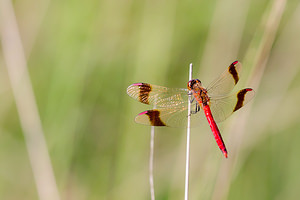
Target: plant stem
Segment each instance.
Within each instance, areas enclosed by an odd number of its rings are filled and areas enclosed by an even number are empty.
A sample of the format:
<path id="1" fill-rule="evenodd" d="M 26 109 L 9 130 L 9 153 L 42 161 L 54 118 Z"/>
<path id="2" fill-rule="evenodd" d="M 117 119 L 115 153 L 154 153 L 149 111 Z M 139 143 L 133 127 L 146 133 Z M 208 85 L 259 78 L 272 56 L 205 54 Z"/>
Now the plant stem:
<path id="1" fill-rule="evenodd" d="M 153 175 L 153 167 L 154 151 L 154 140 L 155 132 L 155 128 L 153 125 L 151 128 L 150 148 L 150 152 L 149 165 L 149 180 L 150 186 L 151 200 L 155 200 L 154 186 Z"/>
<path id="2" fill-rule="evenodd" d="M 187 135 L 186 152 L 186 163 L 185 180 L 185 200 L 188 200 L 188 195 L 189 177 L 189 160 L 190 142 L 190 123 L 191 105 L 190 97 L 189 95 L 188 110 L 188 116 L 187 131 Z M 193 79 L 192 78 L 192 66 L 193 68 L 192 62 L 189 67 L 189 80 Z"/>
<path id="3" fill-rule="evenodd" d="M 2 48 L 9 78 L 14 96 L 19 117 L 26 144 L 27 150 L 37 189 L 38 198 L 42 200 L 59 200 L 60 198 L 54 175 L 53 169 L 47 147 L 35 98 L 27 67 L 27 63 L 21 39 L 13 6 L 11 0 L 7 0 L 3 1 L 0 1 L 0 32 L 2 44 Z"/>

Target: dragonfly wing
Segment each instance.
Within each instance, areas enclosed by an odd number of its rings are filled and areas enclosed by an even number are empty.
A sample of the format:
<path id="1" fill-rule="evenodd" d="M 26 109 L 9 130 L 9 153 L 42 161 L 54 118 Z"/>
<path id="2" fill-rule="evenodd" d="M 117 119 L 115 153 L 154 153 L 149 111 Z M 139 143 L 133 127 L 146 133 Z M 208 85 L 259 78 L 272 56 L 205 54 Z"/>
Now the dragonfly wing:
<path id="1" fill-rule="evenodd" d="M 238 83 L 242 67 L 241 63 L 237 61 L 236 61 L 232 63 L 224 72 L 207 87 L 207 89 L 209 96 L 222 96 L 226 95 L 231 92 L 234 86 Z"/>
<path id="2" fill-rule="evenodd" d="M 186 127 L 187 125 L 187 117 L 188 115 L 187 106 L 180 106 L 178 107 L 169 107 L 158 109 L 148 110 L 141 113 L 136 116 L 135 121 L 140 124 L 148 125 L 153 126 L 159 126 L 180 127 Z M 197 112 L 193 112 L 191 115 L 191 127 L 195 127 L 199 125 L 204 121 L 205 121 L 205 116 L 202 110 L 200 110 L 200 111 L 196 109 L 196 103 L 193 103 L 191 109 L 193 111 L 197 110 Z"/>
<path id="3" fill-rule="evenodd" d="M 215 121 L 218 122 L 224 121 L 226 119 L 234 112 L 238 110 L 246 104 L 254 97 L 255 93 L 253 89 L 247 88 L 242 90 L 241 90 L 236 94 L 228 96 L 216 98 L 211 98 L 210 101 L 210 105 L 211 111 Z"/>
<path id="4" fill-rule="evenodd" d="M 158 107 L 184 106 L 184 105 L 188 103 L 188 91 L 187 89 L 175 88 L 170 88 L 143 83 L 137 83 L 130 85 L 127 89 L 127 94 L 134 99 L 142 103 L 146 104 L 150 104 L 154 105 L 154 104 Z"/>

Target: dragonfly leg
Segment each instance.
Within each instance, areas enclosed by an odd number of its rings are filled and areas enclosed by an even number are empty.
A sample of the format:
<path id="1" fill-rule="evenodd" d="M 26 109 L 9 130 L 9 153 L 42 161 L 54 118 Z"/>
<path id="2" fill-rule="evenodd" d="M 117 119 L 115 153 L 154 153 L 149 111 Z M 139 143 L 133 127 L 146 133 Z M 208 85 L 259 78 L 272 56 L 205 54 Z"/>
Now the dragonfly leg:
<path id="1" fill-rule="evenodd" d="M 191 114 L 195 114 L 200 111 L 201 108 L 199 104 L 197 103 L 196 102 L 195 107 L 196 105 L 195 110 L 191 111 Z"/>
<path id="2" fill-rule="evenodd" d="M 190 103 L 193 103 L 195 99 L 195 98 L 192 97 L 192 93 L 190 92 L 189 94 L 188 92 L 189 98 Z"/>

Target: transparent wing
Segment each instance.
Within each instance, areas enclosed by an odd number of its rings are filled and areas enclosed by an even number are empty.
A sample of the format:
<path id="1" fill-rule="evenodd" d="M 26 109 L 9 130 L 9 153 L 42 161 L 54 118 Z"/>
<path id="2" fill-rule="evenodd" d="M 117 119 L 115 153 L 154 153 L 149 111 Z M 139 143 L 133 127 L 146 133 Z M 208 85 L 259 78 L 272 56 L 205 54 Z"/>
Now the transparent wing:
<path id="1" fill-rule="evenodd" d="M 188 102 L 188 91 L 187 89 L 175 88 L 170 88 L 143 83 L 137 83 L 130 85 L 127 89 L 127 94 L 134 99 L 142 103 L 147 104 L 154 104 L 158 107 L 169 107 L 186 105 Z"/>
<path id="2" fill-rule="evenodd" d="M 135 121 L 140 124 L 154 126 L 159 126 L 180 127 L 186 127 L 187 125 L 187 117 L 188 115 L 187 106 L 181 106 L 177 107 L 169 107 L 158 109 L 148 110 L 141 113 L 136 116 Z M 191 115 L 191 127 L 195 127 L 206 121 L 207 121 L 203 111 L 196 108 L 197 104 L 193 102 L 192 107 L 191 106 L 192 110 L 193 111 L 197 110 L 198 112 L 193 112 Z"/>
<path id="3" fill-rule="evenodd" d="M 207 88 L 208 95 L 212 97 L 215 96 L 223 96 L 229 94 L 232 90 L 234 86 L 238 83 L 242 67 L 241 63 L 237 61 L 236 61 L 232 63 L 220 76 L 211 83 L 210 84 Z"/>
<path id="4" fill-rule="evenodd" d="M 254 97 L 255 93 L 253 89 L 247 88 L 242 90 L 241 90 L 237 93 L 233 95 L 222 97 L 210 98 L 210 106 L 214 120 L 217 122 L 219 122 L 223 121 L 229 117 L 232 113 L 238 110 L 245 105 Z"/>
<path id="5" fill-rule="evenodd" d="M 187 118 L 188 114 L 187 110 L 187 106 L 179 106 L 175 107 L 167 107 L 158 109 L 148 110 L 141 113 L 136 116 L 135 121 L 140 124 L 154 126 L 184 127 L 188 126 L 187 125 Z M 255 93 L 252 89 L 248 88 L 241 90 L 236 94 L 228 96 L 210 99 L 210 106 L 214 120 L 217 122 L 221 122 L 228 118 L 231 114 L 235 112 L 245 105 L 254 97 Z M 196 101 L 193 101 L 191 108 L 192 112 L 191 117 L 191 127 L 195 127 L 207 121 L 205 116 L 202 110 L 199 110 L 199 106 Z"/>

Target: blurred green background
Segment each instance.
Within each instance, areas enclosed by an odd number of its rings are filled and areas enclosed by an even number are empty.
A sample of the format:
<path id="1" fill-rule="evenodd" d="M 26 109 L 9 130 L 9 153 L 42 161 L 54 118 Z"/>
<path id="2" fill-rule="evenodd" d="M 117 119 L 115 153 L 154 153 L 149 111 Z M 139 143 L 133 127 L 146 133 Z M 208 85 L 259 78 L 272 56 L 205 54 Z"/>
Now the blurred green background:
<path id="1" fill-rule="evenodd" d="M 188 65 L 192 62 L 194 66 L 194 75 L 206 85 L 220 74 L 233 60 L 240 60 L 244 67 L 242 79 L 236 88 L 253 87 L 257 94 L 250 104 L 219 125 L 229 153 L 229 158 L 225 159 L 218 148 L 206 123 L 199 128 L 192 129 L 190 164 L 190 199 L 297 199 L 300 195 L 300 147 L 300 108 L 300 2 L 296 0 L 243 0 L 182 1 L 104 0 L 71 1 L 45 0 L 13 0 L 13 5 L 26 57 L 29 72 L 59 193 L 61 199 L 105 199 L 109 200 L 130 199 L 150 199 L 148 174 L 150 128 L 134 123 L 136 113 L 152 108 L 134 101 L 126 93 L 126 88 L 134 82 L 144 82 L 171 87 L 186 87 L 188 76 Z M 39 199 L 34 177 L 5 62 L 1 46 L 0 62 L 0 199 Z M 154 179 L 156 199 L 184 199 L 185 144 L 186 138 L 185 129 L 157 128 L 155 138 Z"/>

